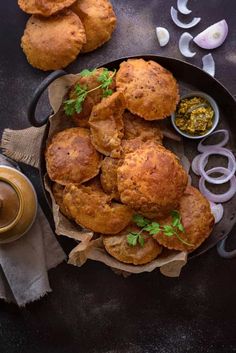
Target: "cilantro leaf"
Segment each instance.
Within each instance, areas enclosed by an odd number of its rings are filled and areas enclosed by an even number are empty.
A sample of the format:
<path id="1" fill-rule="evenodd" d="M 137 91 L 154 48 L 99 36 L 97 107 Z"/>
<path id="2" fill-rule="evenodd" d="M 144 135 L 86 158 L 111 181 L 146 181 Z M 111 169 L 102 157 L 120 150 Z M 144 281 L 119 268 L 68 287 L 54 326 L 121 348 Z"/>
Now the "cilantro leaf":
<path id="1" fill-rule="evenodd" d="M 107 89 L 103 91 L 103 97 L 107 97 L 113 94 L 113 90 L 109 89 Z"/>
<path id="2" fill-rule="evenodd" d="M 175 234 L 171 231 L 165 231 L 163 232 L 165 236 L 171 237 Z"/>
<path id="3" fill-rule="evenodd" d="M 102 72 L 97 79 L 100 84 L 96 87 L 92 88 L 89 90 L 87 86 L 80 86 L 80 84 L 77 84 L 74 89 L 73 94 L 73 99 L 69 99 L 65 101 L 64 102 L 64 110 L 66 115 L 70 116 L 74 114 L 75 113 L 79 113 L 82 111 L 83 107 L 83 103 L 89 93 L 100 88 L 101 88 L 103 92 L 103 96 L 106 97 L 112 94 L 114 92 L 109 87 L 112 83 L 113 78 L 116 72 L 115 70 L 112 74 L 106 67 Z M 85 69 L 80 72 L 80 76 L 83 77 L 88 77 L 96 72 L 96 69 L 91 70 Z"/>
<path id="4" fill-rule="evenodd" d="M 181 232 L 185 232 L 185 230 L 182 224 L 180 222 L 177 226 L 177 227 Z"/>
<path id="5" fill-rule="evenodd" d="M 163 230 L 169 232 L 169 231 L 173 231 L 173 227 L 170 225 L 164 225 L 163 228 Z"/>
<path id="6" fill-rule="evenodd" d="M 96 70 L 96 69 L 91 70 L 85 69 L 80 72 L 80 76 L 85 77 L 91 76 Z"/>
<path id="7" fill-rule="evenodd" d="M 77 84 L 75 88 L 75 93 L 78 95 L 80 95 L 86 92 L 87 91 L 87 87 L 85 86 L 83 87 L 78 84 Z"/>
<path id="8" fill-rule="evenodd" d="M 139 237 L 139 233 L 136 233 L 132 232 L 128 234 L 127 237 L 127 243 L 131 246 L 136 246 L 137 244 L 137 242 Z"/>
<path id="9" fill-rule="evenodd" d="M 71 116 L 75 113 L 75 99 L 69 99 L 65 101 L 64 102 L 64 110 L 66 115 Z"/>
<path id="10" fill-rule="evenodd" d="M 142 228 L 146 226 L 151 222 L 142 216 L 138 214 L 136 214 L 133 216 L 133 220 L 135 224 L 136 222 L 136 225 Z"/>
<path id="11" fill-rule="evenodd" d="M 170 225 L 164 225 L 162 230 L 164 234 L 165 235 L 169 237 L 174 235 L 175 233 L 175 232 L 172 226 Z"/>
<path id="12" fill-rule="evenodd" d="M 110 72 L 106 67 L 99 76 L 97 80 L 102 83 L 101 84 L 100 86 L 103 90 L 103 96 L 106 97 L 109 95 L 111 95 L 113 93 L 111 89 L 109 89 L 109 86 L 112 84 L 113 78 L 116 72 L 116 70 L 114 70 L 112 74 Z"/>
<path id="13" fill-rule="evenodd" d="M 151 224 L 147 225 L 144 229 L 144 230 L 149 232 L 151 234 L 149 235 L 154 235 L 159 233 L 160 231 L 160 224 L 156 222 L 152 222 Z"/>
<path id="14" fill-rule="evenodd" d="M 99 76 L 97 80 L 102 83 L 104 83 L 108 78 L 109 80 L 109 70 L 106 68 L 104 68 L 104 69 Z"/>
<path id="15" fill-rule="evenodd" d="M 171 212 L 172 220 L 172 224 L 174 227 L 178 226 L 178 225 L 180 222 L 180 216 L 179 212 L 174 210 L 174 211 Z"/>
<path id="16" fill-rule="evenodd" d="M 144 237 L 140 234 L 139 233 L 138 240 L 138 241 L 142 248 L 144 246 L 145 242 L 145 241 Z"/>

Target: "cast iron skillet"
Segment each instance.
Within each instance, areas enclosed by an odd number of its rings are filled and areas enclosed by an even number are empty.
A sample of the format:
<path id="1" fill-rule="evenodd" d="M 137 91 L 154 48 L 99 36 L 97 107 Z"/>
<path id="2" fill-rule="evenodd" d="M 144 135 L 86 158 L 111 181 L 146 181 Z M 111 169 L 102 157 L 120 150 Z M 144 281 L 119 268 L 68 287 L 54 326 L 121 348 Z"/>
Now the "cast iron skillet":
<path id="1" fill-rule="evenodd" d="M 172 58 L 150 55 L 141 55 L 134 58 L 143 58 L 146 60 L 154 60 L 173 73 L 180 86 L 180 93 L 183 94 L 190 91 L 202 91 L 213 97 L 219 105 L 220 113 L 220 120 L 219 127 L 227 128 L 231 134 L 231 143 L 236 140 L 236 125 L 233 118 L 236 116 L 236 103 L 234 99 L 223 85 L 206 73 L 197 67 L 188 63 Z M 57 78 L 67 74 L 65 71 L 59 70 L 50 74 L 39 86 L 34 93 L 28 108 L 28 119 L 33 126 L 38 127 L 47 124 L 41 146 L 40 169 L 40 175 L 45 195 L 50 205 L 51 205 L 50 197 L 45 190 L 43 183 L 43 178 L 46 172 L 44 153 L 49 128 L 48 115 L 41 121 L 36 120 L 35 112 L 39 98 L 48 86 L 52 82 Z M 212 234 L 199 248 L 189 255 L 190 259 L 205 252 L 217 244 L 218 241 L 224 239 L 229 233 L 233 227 L 236 221 L 236 197 L 224 205 L 225 211 L 224 217 L 221 222 L 216 225 Z M 185 152 L 190 161 L 197 154 L 196 144 L 198 143 L 192 140 L 184 139 Z M 111 62 L 105 63 L 101 66 L 111 69 L 118 69 L 121 62 L 128 59 L 130 57 L 124 57 Z M 197 178 L 193 175 L 193 184 L 197 185 Z M 236 145 L 231 145 L 231 149 L 236 149 Z"/>

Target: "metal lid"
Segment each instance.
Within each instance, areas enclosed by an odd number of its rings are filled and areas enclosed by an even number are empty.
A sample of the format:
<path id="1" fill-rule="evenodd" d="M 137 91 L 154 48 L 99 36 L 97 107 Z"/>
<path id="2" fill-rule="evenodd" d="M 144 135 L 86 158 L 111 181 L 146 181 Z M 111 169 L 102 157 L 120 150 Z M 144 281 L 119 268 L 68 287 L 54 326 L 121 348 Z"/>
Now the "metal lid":
<path id="1" fill-rule="evenodd" d="M 17 187 L 11 182 L 4 178 L 3 179 L 0 175 L 0 233 L 2 233 L 12 228 L 19 220 L 21 216 L 22 212 L 22 202 L 20 193 Z"/>

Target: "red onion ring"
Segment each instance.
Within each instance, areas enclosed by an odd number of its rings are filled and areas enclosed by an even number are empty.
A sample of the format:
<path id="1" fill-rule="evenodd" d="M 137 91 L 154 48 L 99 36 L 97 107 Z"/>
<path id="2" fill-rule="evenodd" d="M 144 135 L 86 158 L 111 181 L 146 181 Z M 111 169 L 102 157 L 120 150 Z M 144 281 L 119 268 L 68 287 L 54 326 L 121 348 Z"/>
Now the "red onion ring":
<path id="1" fill-rule="evenodd" d="M 210 201 L 218 203 L 226 202 L 228 201 L 235 195 L 236 191 L 236 178 L 234 174 L 230 180 L 230 186 L 229 190 L 225 193 L 221 194 L 215 194 L 211 192 L 206 188 L 205 181 L 204 177 L 201 177 L 199 181 L 199 189 L 202 194 Z M 224 173 L 229 175 L 230 171 L 228 169 L 221 167 L 216 167 L 211 169 L 206 172 L 208 175 L 213 173 L 216 172 Z"/>
<path id="2" fill-rule="evenodd" d="M 202 154 L 197 154 L 199 155 L 196 155 L 192 161 L 191 167 L 193 172 L 197 175 L 200 175 L 199 168 L 199 159 L 201 158 Z M 204 169 L 208 161 L 208 158 L 206 158 L 204 164 Z"/>
<path id="3" fill-rule="evenodd" d="M 211 212 L 213 215 L 215 219 L 215 223 L 221 222 L 220 221 L 222 218 L 224 213 L 224 209 L 221 203 L 216 204 L 216 203 L 209 201 L 211 210 Z"/>
<path id="4" fill-rule="evenodd" d="M 214 147 L 222 147 L 226 145 L 229 140 L 229 134 L 228 130 L 222 129 L 221 130 L 217 130 L 212 133 L 201 140 L 197 148 L 199 152 L 204 152 L 208 149 Z M 208 137 L 219 133 L 223 133 L 224 135 L 224 139 L 223 137 L 222 141 L 217 144 L 213 145 L 205 145 L 202 143 L 208 139 Z"/>
<path id="5" fill-rule="evenodd" d="M 235 173 L 236 169 L 236 163 L 235 158 L 232 152 L 224 148 L 218 147 L 214 147 L 212 148 L 208 148 L 208 150 L 203 153 L 199 159 L 198 165 L 199 167 L 199 172 L 205 180 L 206 180 L 210 183 L 215 184 L 222 184 L 230 180 Z M 228 158 L 228 168 L 223 168 L 228 171 L 227 172 L 227 173 L 222 172 L 226 175 L 227 175 L 225 178 L 221 177 L 223 176 L 214 178 L 207 175 L 212 174 L 212 172 L 210 173 L 204 169 L 206 164 L 205 162 L 207 158 L 211 155 L 215 155 L 214 154 L 218 155 L 225 156 Z M 211 171 L 215 169 L 214 167 Z"/>

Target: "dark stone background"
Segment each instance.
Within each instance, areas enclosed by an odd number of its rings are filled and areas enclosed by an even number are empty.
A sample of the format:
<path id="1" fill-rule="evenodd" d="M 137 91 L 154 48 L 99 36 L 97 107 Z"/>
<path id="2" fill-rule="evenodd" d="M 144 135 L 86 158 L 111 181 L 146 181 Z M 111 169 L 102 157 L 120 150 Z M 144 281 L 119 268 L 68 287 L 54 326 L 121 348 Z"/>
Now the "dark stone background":
<path id="1" fill-rule="evenodd" d="M 14 305 L 10 305 L 0 302 L 0 353 L 68 353 L 72 352 L 85 353 L 183 353 L 188 352 L 197 353 L 236 352 L 236 336 L 235 332 L 236 320 L 236 260 L 224 260 L 218 257 L 216 248 L 191 261 L 183 270 L 180 279 L 171 279 L 163 277 L 158 271 L 140 275 L 134 275 L 126 279 L 118 276 L 102 264 L 88 261 L 81 269 L 63 264 L 50 271 L 49 276 L 53 292 L 36 303 L 31 304 L 20 310 Z M 178 50 L 178 39 L 182 31 L 173 24 L 169 15 L 170 5 L 176 6 L 176 1 L 164 0 L 112 0 L 118 19 L 118 26 L 110 42 L 91 54 L 81 55 L 66 71 L 74 73 L 85 67 L 92 67 L 121 56 L 140 54 L 158 54 L 183 59 Z M 20 48 L 20 39 L 28 16 L 24 14 L 17 8 L 16 0 L 0 1 L 0 135 L 5 127 L 17 129 L 29 126 L 26 116 L 26 109 L 33 92 L 37 86 L 47 74 L 34 69 L 28 64 Z M 190 0 L 188 5 L 193 11 L 193 16 L 202 16 L 202 21 L 189 33 L 196 34 L 214 22 L 226 18 L 229 25 L 229 35 L 222 47 L 214 50 L 213 55 L 216 62 L 216 78 L 227 87 L 232 94 L 236 94 L 235 70 L 236 66 L 236 26 L 235 22 L 236 2 L 232 0 L 212 0 L 204 1 Z M 37 170 L 23 166 L 23 169 L 31 179 L 37 189 L 40 202 L 49 218 L 50 214 L 42 195 Z M 164 48 L 159 48 L 155 33 L 155 26 L 163 26 L 169 29 L 171 36 L 170 44 Z M 201 66 L 201 58 L 206 52 L 193 45 L 198 54 L 188 62 Z M 61 243 L 67 251 L 74 246 L 74 242 L 63 238 Z M 229 247 L 235 245 L 233 237 L 229 242 Z M 45 114 L 47 109 L 41 109 L 41 113 Z M 231 233 L 236 231 L 236 226 Z"/>

